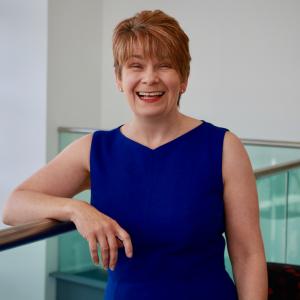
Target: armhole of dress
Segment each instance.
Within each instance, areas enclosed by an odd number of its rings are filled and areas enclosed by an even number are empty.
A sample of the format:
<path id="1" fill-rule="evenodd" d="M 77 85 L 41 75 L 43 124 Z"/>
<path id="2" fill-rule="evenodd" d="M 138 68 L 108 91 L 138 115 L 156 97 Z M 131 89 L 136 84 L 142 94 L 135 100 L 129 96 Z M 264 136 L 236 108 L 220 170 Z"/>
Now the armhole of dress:
<path id="1" fill-rule="evenodd" d="M 97 131 L 94 131 L 92 134 L 90 149 L 89 165 L 90 169 L 90 203 L 92 206 L 93 198 L 93 176 L 94 173 L 92 159 L 94 152 L 94 147 L 95 137 L 97 133 Z"/>
<path id="2" fill-rule="evenodd" d="M 220 162 L 220 166 L 221 164 L 220 169 L 221 171 L 219 172 L 221 173 L 220 176 L 220 182 L 221 190 L 222 198 L 224 193 L 224 188 L 223 171 L 223 158 L 224 154 L 223 156 L 224 150 L 224 143 L 226 132 L 230 132 L 230 130 L 226 128 L 224 128 L 224 130 L 222 134 L 221 146 L 220 149 L 221 147 Z"/>

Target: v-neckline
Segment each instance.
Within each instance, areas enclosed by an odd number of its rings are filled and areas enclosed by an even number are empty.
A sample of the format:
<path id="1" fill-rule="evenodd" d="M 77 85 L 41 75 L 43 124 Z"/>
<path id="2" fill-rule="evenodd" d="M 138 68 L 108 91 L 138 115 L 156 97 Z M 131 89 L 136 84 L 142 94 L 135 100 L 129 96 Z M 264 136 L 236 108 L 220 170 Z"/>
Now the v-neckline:
<path id="1" fill-rule="evenodd" d="M 125 140 L 129 142 L 147 150 L 151 152 L 157 152 L 157 151 L 181 140 L 188 136 L 197 130 L 202 128 L 206 123 L 204 120 L 198 120 L 203 122 L 200 124 L 199 124 L 188 131 L 173 139 L 155 148 L 151 148 L 126 136 L 121 130 L 121 127 L 125 124 L 120 125 L 117 129 L 118 134 Z"/>

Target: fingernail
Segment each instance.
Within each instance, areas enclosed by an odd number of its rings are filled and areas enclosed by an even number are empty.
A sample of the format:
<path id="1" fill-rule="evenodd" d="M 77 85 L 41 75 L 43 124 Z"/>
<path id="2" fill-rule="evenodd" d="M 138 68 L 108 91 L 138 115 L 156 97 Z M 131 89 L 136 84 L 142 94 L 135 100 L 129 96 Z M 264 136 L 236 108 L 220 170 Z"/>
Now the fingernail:
<path id="1" fill-rule="evenodd" d="M 110 267 L 111 271 L 114 271 L 115 267 L 113 266 L 114 267 Z"/>

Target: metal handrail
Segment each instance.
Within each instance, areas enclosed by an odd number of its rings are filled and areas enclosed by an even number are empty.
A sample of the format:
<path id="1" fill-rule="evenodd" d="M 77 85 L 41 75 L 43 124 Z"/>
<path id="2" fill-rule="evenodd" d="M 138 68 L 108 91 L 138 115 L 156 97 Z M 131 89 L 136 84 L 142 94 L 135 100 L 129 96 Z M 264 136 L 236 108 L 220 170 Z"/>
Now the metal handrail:
<path id="1" fill-rule="evenodd" d="M 99 130 L 100 129 L 92 128 L 87 128 L 71 127 L 60 127 L 62 126 L 58 127 L 58 131 L 59 133 L 63 132 L 70 133 L 91 133 L 97 130 Z"/>
<path id="2" fill-rule="evenodd" d="M 242 144 L 259 146 L 274 147 L 295 148 L 300 148 L 300 142 L 284 141 L 276 140 L 272 140 L 254 139 L 243 138 L 240 140 L 244 143 Z"/>
<path id="3" fill-rule="evenodd" d="M 300 160 L 294 160 L 296 161 L 292 161 L 285 163 L 278 164 L 270 167 L 267 167 L 255 170 L 254 173 L 255 177 L 258 178 L 265 176 L 282 172 L 290 170 L 296 168 L 300 168 Z"/>
<path id="4" fill-rule="evenodd" d="M 0 251 L 23 245 L 73 230 L 76 229 L 75 224 L 69 221 L 63 222 L 52 219 L 47 219 L 10 227 L 0 231 Z M 269 167 L 254 170 L 255 177 L 258 178 L 300 167 L 300 160 L 296 160 L 287 163 L 283 163 Z M 300 142 L 276 141 L 259 140 L 249 139 L 240 139 L 244 144 L 255 145 L 283 147 L 300 148 Z M 68 127 L 59 127 L 58 132 L 79 133 L 90 133 L 99 129 Z"/>
<path id="5" fill-rule="evenodd" d="M 0 251 L 6 250 L 15 247 L 23 245 L 44 239 L 76 229 L 75 224 L 69 221 L 63 222 L 57 220 L 51 219 L 46 219 L 44 220 L 40 220 L 28 223 L 10 227 L 6 229 L 0 230 Z"/>

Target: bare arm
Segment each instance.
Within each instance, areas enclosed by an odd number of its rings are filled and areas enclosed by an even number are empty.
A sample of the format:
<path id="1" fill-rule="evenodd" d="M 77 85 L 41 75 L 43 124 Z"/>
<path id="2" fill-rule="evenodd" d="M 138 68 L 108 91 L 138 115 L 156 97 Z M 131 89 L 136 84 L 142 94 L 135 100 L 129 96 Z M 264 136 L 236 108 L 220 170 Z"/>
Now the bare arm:
<path id="1" fill-rule="evenodd" d="M 268 285 L 266 261 L 260 228 L 259 219 L 259 211 L 255 177 L 251 165 L 248 155 L 243 145 L 237 136 L 228 131 L 225 135 L 223 150 L 223 170 L 224 192 L 224 198 L 226 222 L 226 235 L 229 255 L 232 263 L 234 277 L 237 288 L 239 300 L 267 300 L 267 295 Z"/>
<path id="2" fill-rule="evenodd" d="M 10 225 L 16 225 L 28 222 L 47 218 L 51 218 L 64 221 L 72 219 L 73 208 L 78 205 L 78 201 L 70 199 L 79 192 L 89 188 L 90 184 L 89 180 L 89 154 L 91 139 L 91 135 L 87 135 L 75 141 L 67 147 L 46 165 L 31 176 L 13 190 L 5 204 L 3 212 L 3 223 Z"/>
<path id="3" fill-rule="evenodd" d="M 96 209 L 86 202 L 70 199 L 75 195 L 80 192 L 89 188 L 90 184 L 89 165 L 90 150 L 92 135 L 89 134 L 73 142 L 60 153 L 51 161 L 17 187 L 13 191 L 5 204 L 3 215 L 3 222 L 9 225 L 15 225 L 48 218 L 56 219 L 61 221 L 70 220 L 75 224 L 78 231 L 88 242 L 92 259 L 97 264 L 99 263 L 98 248 L 98 244 L 100 245 L 102 261 L 104 268 L 116 266 L 118 254 L 118 248 L 125 247 L 126 255 L 131 258 L 133 250 L 130 236 L 116 221 Z"/>

